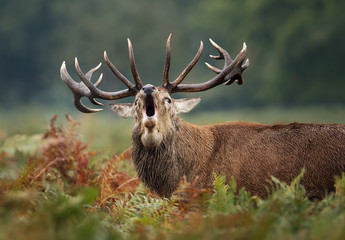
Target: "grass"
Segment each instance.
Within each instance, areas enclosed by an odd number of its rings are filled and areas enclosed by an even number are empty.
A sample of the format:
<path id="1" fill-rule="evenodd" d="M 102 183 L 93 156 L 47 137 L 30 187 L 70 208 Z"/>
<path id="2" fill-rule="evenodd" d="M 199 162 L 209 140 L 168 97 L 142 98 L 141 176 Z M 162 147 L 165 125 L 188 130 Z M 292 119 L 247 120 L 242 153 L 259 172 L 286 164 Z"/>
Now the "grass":
<path id="1" fill-rule="evenodd" d="M 12 112 L 6 112 L 7 117 L 0 119 L 1 126 L 0 155 L 0 239 L 326 239 L 345 239 L 345 175 L 336 179 L 336 192 L 329 195 L 320 201 L 310 201 L 305 196 L 305 190 L 299 183 L 303 176 L 303 172 L 289 185 L 274 179 L 275 184 L 267 199 L 260 199 L 251 195 L 244 189 L 237 192 L 235 180 L 226 185 L 223 176 L 215 176 L 214 189 L 195 189 L 193 184 L 181 181 L 179 188 L 170 199 L 162 199 L 147 191 L 137 178 L 130 159 L 130 152 L 125 150 L 130 146 L 130 130 L 134 122 L 119 119 L 108 113 L 89 115 L 74 114 L 75 121 L 70 117 L 66 119 L 62 115 L 49 121 L 48 113 L 43 114 L 31 109 L 25 116 Z M 183 116 L 187 121 L 202 124 L 214 123 L 226 120 L 241 120 L 271 123 L 296 121 L 311 122 L 345 122 L 345 114 L 342 107 L 319 108 L 290 110 L 273 109 L 241 110 L 217 113 L 201 113 Z"/>

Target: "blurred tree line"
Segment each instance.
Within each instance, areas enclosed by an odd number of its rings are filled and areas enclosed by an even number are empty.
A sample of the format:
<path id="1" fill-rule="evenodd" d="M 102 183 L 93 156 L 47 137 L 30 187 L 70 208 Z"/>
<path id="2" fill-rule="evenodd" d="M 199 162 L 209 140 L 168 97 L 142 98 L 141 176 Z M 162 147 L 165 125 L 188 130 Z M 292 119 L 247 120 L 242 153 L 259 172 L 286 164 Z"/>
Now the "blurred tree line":
<path id="1" fill-rule="evenodd" d="M 170 79 L 174 79 L 192 59 L 198 48 L 200 40 L 204 41 L 204 53 L 200 62 L 184 82 L 204 82 L 215 75 L 201 62 L 205 61 L 218 65 L 207 56 L 217 53 L 208 41 L 209 36 L 233 56 L 239 52 L 244 41 L 248 44 L 248 56 L 251 65 L 244 74 L 245 82 L 243 86 L 231 85 L 217 88 L 204 93 L 196 94 L 204 97 L 204 107 L 218 108 L 227 107 L 278 105 L 283 106 L 315 104 L 345 104 L 345 70 L 342 59 L 345 55 L 345 0 L 283 0 L 279 1 L 269 0 L 217 0 L 163 1 L 79 0 L 74 1 L 60 0 L 20 0 L 14 1 L 2 0 L 0 11 L 0 76 L 1 86 L 0 99 L 2 107 L 13 107 L 19 104 L 36 103 L 48 106 L 55 104 L 72 105 L 72 95 L 60 79 L 59 72 L 62 61 L 66 60 L 69 73 L 77 80 L 74 68 L 74 57 L 77 56 L 84 72 L 103 61 L 103 50 L 107 51 L 109 57 L 122 73 L 131 79 L 126 42 L 126 38 L 130 37 L 132 41 L 138 69 L 144 83 L 160 84 L 165 58 L 165 42 L 169 34 L 173 32 L 172 47 L 172 61 Z M 125 88 L 104 65 L 101 70 L 105 75 L 101 88 L 111 90 L 119 90 Z"/>

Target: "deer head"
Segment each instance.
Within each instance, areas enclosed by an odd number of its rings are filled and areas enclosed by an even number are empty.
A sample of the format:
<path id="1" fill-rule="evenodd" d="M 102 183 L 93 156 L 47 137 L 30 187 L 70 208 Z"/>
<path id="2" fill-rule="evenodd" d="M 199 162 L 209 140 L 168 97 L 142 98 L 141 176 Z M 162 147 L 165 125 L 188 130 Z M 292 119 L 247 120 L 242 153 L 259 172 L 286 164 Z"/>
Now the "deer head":
<path id="1" fill-rule="evenodd" d="M 134 117 L 135 121 L 135 128 L 139 128 L 141 133 L 141 141 L 145 147 L 154 147 L 159 145 L 162 141 L 164 137 L 172 133 L 178 127 L 179 121 L 178 114 L 188 112 L 199 103 L 201 98 L 173 99 L 168 91 L 162 87 L 156 87 L 149 84 L 142 87 L 142 89 L 137 93 L 134 104 L 110 104 L 111 108 L 121 116 L 125 118 L 130 117 Z"/>
<path id="2" fill-rule="evenodd" d="M 101 74 L 98 80 L 93 85 L 91 78 L 94 72 L 100 68 L 101 64 L 84 74 L 79 65 L 77 58 L 75 58 L 75 68 L 82 82 L 78 83 L 73 80 L 67 72 L 65 62 L 63 62 L 60 71 L 62 79 L 68 87 L 72 90 L 74 97 L 74 105 L 80 111 L 86 113 L 93 113 L 103 109 L 91 109 L 85 106 L 81 102 L 81 97 L 87 97 L 94 105 L 103 105 L 94 99 L 97 98 L 108 100 L 115 100 L 131 96 L 135 96 L 135 100 L 133 104 L 111 104 L 110 107 L 122 117 L 134 117 L 135 121 L 135 128 L 140 129 L 142 142 L 145 147 L 154 147 L 159 145 L 165 136 L 169 135 L 178 127 L 179 121 L 178 114 L 188 112 L 192 109 L 200 102 L 200 98 L 172 99 L 171 94 L 178 92 L 198 92 L 207 90 L 221 84 L 228 85 L 236 81 L 239 85 L 243 83 L 242 73 L 249 65 L 249 59 L 245 61 L 246 51 L 246 43 L 243 44 L 243 48 L 233 61 L 227 52 L 210 39 L 211 44 L 218 50 L 219 56 L 209 56 L 215 59 L 224 59 L 224 65 L 222 70 L 205 63 L 208 67 L 218 75 L 204 83 L 194 84 L 180 84 L 197 62 L 202 54 L 203 46 L 202 41 L 197 53 L 194 58 L 176 79 L 172 82 L 169 81 L 170 55 L 170 49 L 171 33 L 167 39 L 166 49 L 166 61 L 163 73 L 163 82 L 162 86 L 156 87 L 149 84 L 143 86 L 142 82 L 137 71 L 131 42 L 128 38 L 128 44 L 130 64 L 132 73 L 135 82 L 134 86 L 124 75 L 123 76 L 111 62 L 104 51 L 104 57 L 107 64 L 114 74 L 126 85 L 128 89 L 114 92 L 106 92 L 97 88 L 101 81 L 103 75 Z"/>

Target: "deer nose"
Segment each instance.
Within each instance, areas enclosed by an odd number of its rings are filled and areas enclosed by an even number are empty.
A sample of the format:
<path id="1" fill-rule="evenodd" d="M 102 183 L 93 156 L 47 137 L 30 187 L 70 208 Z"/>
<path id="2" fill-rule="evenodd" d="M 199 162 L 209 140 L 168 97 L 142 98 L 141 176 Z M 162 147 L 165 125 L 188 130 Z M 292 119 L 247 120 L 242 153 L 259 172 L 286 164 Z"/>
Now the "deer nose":
<path id="1" fill-rule="evenodd" d="M 148 84 L 142 87 L 142 91 L 146 94 L 152 94 L 155 90 L 156 92 L 156 90 L 155 86 Z"/>

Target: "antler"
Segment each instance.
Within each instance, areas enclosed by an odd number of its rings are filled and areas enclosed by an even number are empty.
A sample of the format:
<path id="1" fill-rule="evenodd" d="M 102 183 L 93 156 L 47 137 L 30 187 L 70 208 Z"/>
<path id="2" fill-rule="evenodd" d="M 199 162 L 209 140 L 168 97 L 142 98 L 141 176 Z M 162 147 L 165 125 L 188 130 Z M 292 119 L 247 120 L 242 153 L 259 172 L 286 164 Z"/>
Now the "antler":
<path id="1" fill-rule="evenodd" d="M 92 109 L 87 107 L 82 104 L 81 99 L 83 97 L 87 97 L 93 104 L 101 106 L 104 105 L 94 100 L 97 98 L 108 100 L 115 100 L 131 96 L 135 96 L 140 89 L 141 89 L 143 85 L 141 81 L 138 73 L 136 69 L 132 45 L 129 38 L 128 41 L 129 57 L 131 68 L 132 74 L 135 82 L 135 86 L 122 74 L 118 71 L 116 67 L 112 64 L 108 57 L 106 52 L 104 52 L 104 58 L 107 64 L 114 74 L 126 85 L 128 89 L 126 89 L 114 92 L 109 92 L 103 91 L 97 88 L 102 80 L 103 75 L 102 73 L 94 85 L 91 81 L 91 78 L 94 72 L 95 72 L 101 67 L 101 63 L 96 67 L 92 69 L 84 75 L 79 65 L 77 58 L 75 58 L 75 67 L 78 75 L 82 82 L 76 83 L 71 77 L 68 73 L 66 67 L 65 61 L 63 62 L 60 70 L 61 78 L 64 82 L 71 90 L 73 92 L 74 100 L 74 104 L 77 109 L 82 112 L 87 113 L 91 113 L 100 111 L 103 109 Z"/>
<path id="2" fill-rule="evenodd" d="M 194 66 L 199 59 L 201 55 L 203 48 L 203 43 L 201 42 L 199 49 L 195 57 L 174 82 L 170 83 L 168 79 L 168 73 L 170 65 L 170 47 L 171 33 L 167 41 L 166 50 L 167 54 L 166 58 L 166 62 L 163 75 L 163 85 L 170 93 L 183 92 L 198 92 L 207 90 L 221 84 L 229 85 L 236 81 L 239 85 L 243 83 L 243 78 L 242 73 L 249 65 L 249 60 L 244 61 L 246 57 L 246 52 L 247 48 L 245 43 L 243 44 L 243 48 L 233 61 L 228 52 L 215 43 L 212 39 L 209 39 L 211 43 L 219 52 L 219 56 L 210 55 L 210 57 L 217 60 L 220 59 L 224 59 L 224 64 L 223 69 L 219 69 L 205 62 L 206 66 L 218 75 L 204 83 L 192 84 L 180 84 L 185 77 L 190 71 Z"/>
<path id="3" fill-rule="evenodd" d="M 92 75 L 100 68 L 101 64 L 84 74 L 79 65 L 77 58 L 75 58 L 75 67 L 81 82 L 78 83 L 73 80 L 67 71 L 65 62 L 63 62 L 60 70 L 61 78 L 73 93 L 75 107 L 80 111 L 86 113 L 91 113 L 100 111 L 103 109 L 92 109 L 85 106 L 81 103 L 81 98 L 86 97 L 94 104 L 100 106 L 104 105 L 94 100 L 97 98 L 108 100 L 115 100 L 131 96 L 134 96 L 139 92 L 143 85 L 136 68 L 132 45 L 130 39 L 128 39 L 129 58 L 132 74 L 135 82 L 135 86 L 112 64 L 108 57 L 106 52 L 104 52 L 104 58 L 111 71 L 129 88 L 114 92 L 107 92 L 99 89 L 98 87 L 102 79 L 103 74 L 100 75 L 95 84 L 91 82 Z M 166 48 L 166 61 L 163 74 L 163 82 L 162 86 L 167 89 L 170 93 L 183 92 L 195 92 L 204 91 L 224 83 L 224 84 L 228 85 L 236 81 L 239 85 L 243 83 L 243 78 L 242 73 L 249 65 L 249 60 L 244 61 L 246 57 L 246 43 L 243 44 L 243 48 L 233 61 L 227 51 L 222 48 L 210 39 L 211 44 L 218 50 L 220 56 L 214 56 L 210 55 L 211 58 L 216 59 L 224 59 L 224 64 L 223 69 L 219 69 L 206 63 L 207 67 L 216 73 L 218 75 L 204 83 L 192 84 L 180 84 L 192 69 L 200 58 L 203 50 L 203 43 L 201 40 L 199 49 L 194 58 L 176 79 L 172 82 L 169 81 L 170 55 L 170 45 L 172 34 L 170 34 L 167 41 Z"/>
<path id="4" fill-rule="evenodd" d="M 170 55 L 171 57 L 170 50 L 170 43 L 172 35 L 173 34 L 170 34 L 167 41 L 166 48 L 166 62 L 163 74 L 163 83 L 162 87 L 166 88 L 169 92 L 170 92 L 178 86 L 184 79 L 192 69 L 200 58 L 203 50 L 203 43 L 201 40 L 200 45 L 200 46 L 198 51 L 193 59 L 182 72 L 172 83 L 169 82 L 168 75 L 169 70 L 170 66 Z"/>

